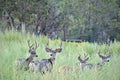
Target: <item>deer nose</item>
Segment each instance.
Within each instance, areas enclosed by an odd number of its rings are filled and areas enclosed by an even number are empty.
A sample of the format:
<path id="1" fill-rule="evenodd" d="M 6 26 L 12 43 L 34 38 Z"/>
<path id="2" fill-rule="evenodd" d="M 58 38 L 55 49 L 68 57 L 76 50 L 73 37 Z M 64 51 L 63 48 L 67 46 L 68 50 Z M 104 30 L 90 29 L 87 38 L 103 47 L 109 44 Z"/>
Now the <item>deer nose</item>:
<path id="1" fill-rule="evenodd" d="M 38 55 L 35 56 L 38 57 Z"/>
<path id="2" fill-rule="evenodd" d="M 50 54 L 50 56 L 53 56 L 53 54 Z"/>

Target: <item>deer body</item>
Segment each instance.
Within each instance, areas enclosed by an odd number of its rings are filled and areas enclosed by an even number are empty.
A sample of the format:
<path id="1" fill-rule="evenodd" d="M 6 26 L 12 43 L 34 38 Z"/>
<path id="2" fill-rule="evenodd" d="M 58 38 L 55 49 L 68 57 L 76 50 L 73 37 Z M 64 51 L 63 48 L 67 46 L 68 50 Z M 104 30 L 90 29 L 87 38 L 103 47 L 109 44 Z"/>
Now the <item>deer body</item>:
<path id="1" fill-rule="evenodd" d="M 48 59 L 44 59 L 40 61 L 39 70 L 39 71 L 43 73 L 50 72 L 51 72 L 51 71 L 53 68 L 53 66 L 55 59 L 50 58 Z"/>
<path id="2" fill-rule="evenodd" d="M 19 69 L 23 69 L 28 70 L 29 69 L 29 65 L 30 63 L 33 59 L 33 57 L 37 57 L 37 55 L 34 56 L 30 55 L 27 59 L 23 58 L 19 59 L 17 59 L 17 68 Z"/>
<path id="3" fill-rule="evenodd" d="M 84 68 L 89 68 L 90 70 L 93 66 L 93 64 L 87 63 L 87 62 L 89 58 L 90 57 L 86 57 L 88 56 L 84 54 L 84 59 L 81 59 L 81 55 L 78 56 L 78 59 L 80 63 L 81 69 L 84 70 Z"/>
<path id="4" fill-rule="evenodd" d="M 46 73 L 47 72 L 51 72 L 51 71 L 53 67 L 54 60 L 48 59 L 43 59 L 41 60 L 33 60 L 29 65 L 29 67 L 30 71 L 37 72 Z"/>

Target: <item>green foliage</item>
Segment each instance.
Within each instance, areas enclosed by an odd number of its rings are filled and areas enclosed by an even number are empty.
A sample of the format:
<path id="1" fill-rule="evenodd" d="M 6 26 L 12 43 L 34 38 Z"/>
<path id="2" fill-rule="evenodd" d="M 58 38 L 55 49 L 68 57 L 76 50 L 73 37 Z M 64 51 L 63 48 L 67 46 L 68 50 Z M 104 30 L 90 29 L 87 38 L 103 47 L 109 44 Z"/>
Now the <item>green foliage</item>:
<path id="1" fill-rule="evenodd" d="M 33 14 L 39 14 L 39 18 L 41 18 L 41 16 L 46 16 L 47 18 L 48 19 L 54 16 L 49 16 L 49 9 L 55 7 L 53 8 L 58 9 L 54 11 L 56 12 L 53 11 L 53 15 L 54 13 L 58 14 L 60 13 L 63 15 L 62 18 L 58 19 L 60 18 L 56 19 L 60 21 L 57 22 L 60 22 L 61 25 L 55 24 L 57 25 L 52 26 L 53 28 L 54 26 L 58 25 L 57 28 L 60 29 L 64 26 L 68 27 L 67 28 L 67 33 L 66 31 L 67 37 L 68 38 L 73 38 L 80 39 L 93 42 L 94 41 L 99 41 L 97 42 L 104 41 L 105 36 L 102 35 L 104 32 L 113 39 L 120 40 L 119 34 L 120 35 L 119 31 L 120 27 L 119 28 L 120 22 L 120 4 L 119 6 L 120 1 L 118 0 L 78 0 L 38 0 L 31 0 L 33 1 L 25 0 L 17 0 L 19 1 L 13 0 L 2 0 L 0 3 L 0 13 L 2 17 L 2 12 L 4 9 L 11 13 L 11 15 L 15 18 L 13 19 L 17 19 L 22 22 L 23 20 L 28 26 L 28 27 L 32 28 L 29 24 L 41 25 L 43 26 L 52 24 L 55 20 L 48 22 L 50 21 L 45 19 L 42 24 L 42 21 L 43 19 L 38 24 L 34 24 L 36 23 L 33 18 Z M 4 30 L 3 27 L 0 29 Z M 58 33 L 61 35 L 62 35 L 62 33 Z M 35 26 L 34 29 L 37 29 Z M 48 23 L 50 24 L 47 24 Z"/>
<path id="2" fill-rule="evenodd" d="M 37 50 L 38 58 L 35 59 L 39 59 L 48 58 L 49 56 L 49 54 L 45 52 L 45 46 L 48 40 L 48 38 L 42 36 L 38 37 L 36 37 L 33 35 L 26 34 L 24 35 L 20 34 L 16 32 L 5 32 L 5 34 L 1 33 L 0 34 L 0 52 L 1 50 L 0 57 L 0 61 L 1 65 L 0 66 L 0 80 L 119 80 L 120 78 L 120 61 L 119 63 L 120 55 L 120 42 L 116 42 L 112 43 L 111 44 L 109 48 L 111 56 L 110 61 L 109 63 L 105 64 L 101 70 L 99 70 L 96 68 L 90 69 L 92 70 L 85 69 L 84 71 L 78 70 L 77 71 L 75 70 L 80 66 L 75 64 L 78 62 L 77 58 L 80 53 L 83 57 L 83 53 L 85 53 L 89 54 L 90 58 L 88 62 L 89 63 L 95 63 L 100 62 L 100 60 L 98 56 L 96 54 L 97 47 L 98 48 L 102 54 L 106 54 L 108 48 L 109 47 L 104 44 L 103 45 L 99 45 L 96 43 L 91 43 L 85 42 L 79 43 L 63 42 L 62 49 L 63 47 L 62 53 L 57 54 L 55 64 L 53 69 L 51 73 L 47 73 L 46 75 L 42 75 L 39 73 L 35 73 L 27 71 L 20 70 L 16 70 L 15 65 L 14 63 L 16 59 L 21 58 L 26 58 L 28 55 L 28 51 L 27 40 L 31 40 L 31 42 L 37 41 L 40 45 L 40 46 Z M 58 40 L 53 41 L 49 40 L 49 46 L 54 49 L 59 46 L 60 41 Z M 62 72 L 62 70 L 59 71 L 60 67 L 65 66 L 63 65 L 67 65 L 74 69 L 66 73 Z"/>

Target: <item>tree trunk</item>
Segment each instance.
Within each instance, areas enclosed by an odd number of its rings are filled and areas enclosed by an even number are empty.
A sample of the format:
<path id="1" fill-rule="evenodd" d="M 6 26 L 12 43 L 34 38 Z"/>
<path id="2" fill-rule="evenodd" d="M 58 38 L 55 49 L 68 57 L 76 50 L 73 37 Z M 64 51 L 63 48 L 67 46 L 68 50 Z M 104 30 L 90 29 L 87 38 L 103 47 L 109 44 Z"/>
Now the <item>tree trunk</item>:
<path id="1" fill-rule="evenodd" d="M 27 32 L 26 31 L 26 26 L 25 22 L 21 22 L 22 32 L 23 33 Z"/>
<path id="2" fill-rule="evenodd" d="M 63 30 L 63 41 L 66 41 L 66 30 Z"/>
<path id="3" fill-rule="evenodd" d="M 12 29 L 13 32 L 14 29 L 14 22 L 11 16 L 9 16 L 9 19 L 10 25 Z"/>

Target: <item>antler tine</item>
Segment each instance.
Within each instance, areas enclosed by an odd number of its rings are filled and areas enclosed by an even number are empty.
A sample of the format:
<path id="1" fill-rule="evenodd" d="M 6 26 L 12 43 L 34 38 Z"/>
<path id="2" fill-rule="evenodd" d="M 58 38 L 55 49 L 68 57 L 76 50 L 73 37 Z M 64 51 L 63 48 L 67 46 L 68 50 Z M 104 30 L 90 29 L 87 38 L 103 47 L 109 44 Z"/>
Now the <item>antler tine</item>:
<path id="1" fill-rule="evenodd" d="M 38 45 L 36 41 L 35 42 L 36 46 L 35 47 L 36 50 L 39 46 L 39 43 Z"/>
<path id="2" fill-rule="evenodd" d="M 98 54 L 100 58 L 104 59 L 106 57 L 102 55 L 101 56 L 100 52 Z"/>
<path id="3" fill-rule="evenodd" d="M 83 62 L 86 63 L 88 61 L 89 57 L 88 57 L 84 59 Z"/>
<path id="4" fill-rule="evenodd" d="M 96 52 L 96 54 L 100 54 L 100 51 L 97 46 L 95 46 Z"/>
<path id="5" fill-rule="evenodd" d="M 85 59 L 88 55 L 89 54 L 85 54 L 84 52 L 84 57 Z"/>
<path id="6" fill-rule="evenodd" d="M 48 41 L 45 48 L 46 52 L 52 52 L 52 49 L 48 47 L 49 43 L 49 39 Z"/>
<path id="7" fill-rule="evenodd" d="M 30 40 L 27 40 L 28 46 L 30 45 Z"/>
<path id="8" fill-rule="evenodd" d="M 30 48 L 35 44 L 30 45 L 30 40 L 26 41 L 28 42 L 28 47 Z"/>
<path id="9" fill-rule="evenodd" d="M 46 45 L 47 49 L 49 44 L 49 43 L 49 39 Z"/>
<path id="10" fill-rule="evenodd" d="M 110 54 L 110 47 L 107 48 L 107 53 Z"/>
<path id="11" fill-rule="evenodd" d="M 56 49 L 55 48 L 55 52 L 56 52 L 60 53 L 62 50 L 61 46 L 62 48 L 62 42 L 61 40 L 60 47 Z"/>
<path id="12" fill-rule="evenodd" d="M 61 40 L 60 47 L 61 49 L 62 46 L 62 42 Z"/>
<path id="13" fill-rule="evenodd" d="M 106 58 L 110 58 L 111 57 L 110 52 L 109 50 L 108 50 L 106 55 L 102 57 Z"/>
<path id="14" fill-rule="evenodd" d="M 84 57 L 85 59 L 84 60 L 85 62 L 88 61 L 89 57 L 87 53 L 86 55 L 84 52 Z"/>
<path id="15" fill-rule="evenodd" d="M 98 48 L 96 53 L 99 55 L 100 54 L 100 50 Z"/>
<path id="16" fill-rule="evenodd" d="M 81 54 L 80 56 L 79 54 L 78 59 L 81 63 L 86 63 L 88 61 L 89 57 L 87 57 L 87 58 L 83 60 L 82 58 L 81 60 Z"/>

